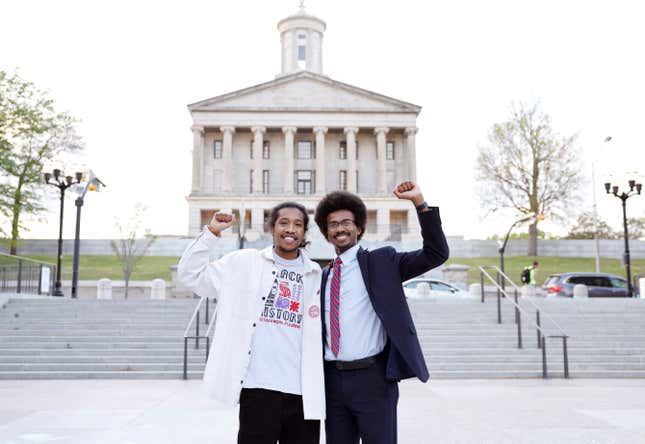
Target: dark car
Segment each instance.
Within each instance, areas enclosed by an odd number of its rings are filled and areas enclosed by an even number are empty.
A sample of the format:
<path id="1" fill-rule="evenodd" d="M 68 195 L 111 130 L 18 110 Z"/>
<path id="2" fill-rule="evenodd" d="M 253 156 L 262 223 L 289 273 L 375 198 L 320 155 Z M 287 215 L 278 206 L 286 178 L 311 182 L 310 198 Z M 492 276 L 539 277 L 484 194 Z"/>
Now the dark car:
<path id="1" fill-rule="evenodd" d="M 576 284 L 583 284 L 587 286 L 589 297 L 628 297 L 627 281 L 623 278 L 615 275 L 604 273 L 578 272 L 568 272 L 570 273 L 554 274 L 548 276 L 542 287 L 547 293 L 547 296 L 554 296 L 573 297 L 573 289 Z"/>

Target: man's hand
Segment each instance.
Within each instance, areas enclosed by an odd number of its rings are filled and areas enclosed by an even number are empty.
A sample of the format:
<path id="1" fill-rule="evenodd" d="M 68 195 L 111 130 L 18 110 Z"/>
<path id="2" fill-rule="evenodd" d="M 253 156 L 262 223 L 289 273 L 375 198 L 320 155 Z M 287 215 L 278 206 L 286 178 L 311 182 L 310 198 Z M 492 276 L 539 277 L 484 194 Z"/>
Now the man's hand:
<path id="1" fill-rule="evenodd" d="M 414 182 L 410 181 L 404 181 L 395 187 L 393 192 L 397 198 L 412 201 L 415 207 L 422 204 L 424 200 L 420 187 Z"/>
<path id="2" fill-rule="evenodd" d="M 235 217 L 231 214 L 216 212 L 213 216 L 209 224 L 209 229 L 213 234 L 217 235 L 231 226 L 232 226 L 235 221 Z"/>

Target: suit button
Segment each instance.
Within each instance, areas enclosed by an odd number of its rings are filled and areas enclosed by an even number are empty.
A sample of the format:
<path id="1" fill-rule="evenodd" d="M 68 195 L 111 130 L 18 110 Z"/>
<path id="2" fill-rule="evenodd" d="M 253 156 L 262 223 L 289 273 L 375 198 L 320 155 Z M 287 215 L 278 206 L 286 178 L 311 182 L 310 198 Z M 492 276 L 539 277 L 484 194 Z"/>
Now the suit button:
<path id="1" fill-rule="evenodd" d="M 243 380 L 242 381 L 241 379 L 240 384 L 243 384 Z"/>
<path id="2" fill-rule="evenodd" d="M 267 297 L 262 297 L 263 302 L 266 298 Z"/>
<path id="3" fill-rule="evenodd" d="M 253 327 L 256 327 L 256 323 L 255 324 L 254 322 Z"/>

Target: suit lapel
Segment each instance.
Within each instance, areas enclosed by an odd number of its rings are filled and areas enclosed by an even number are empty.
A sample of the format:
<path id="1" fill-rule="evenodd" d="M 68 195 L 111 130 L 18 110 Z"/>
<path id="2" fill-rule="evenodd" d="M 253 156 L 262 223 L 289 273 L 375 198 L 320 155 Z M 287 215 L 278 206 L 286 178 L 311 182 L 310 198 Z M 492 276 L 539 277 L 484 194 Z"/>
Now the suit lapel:
<path id="1" fill-rule="evenodd" d="M 326 329 L 325 308 L 325 304 L 326 284 L 331 268 L 331 262 L 323 269 L 322 276 L 321 284 L 320 301 L 320 309 L 321 315 L 322 327 L 323 345 L 326 339 Z"/>
<path id="2" fill-rule="evenodd" d="M 359 246 L 359 250 L 357 253 L 357 258 L 366 289 L 368 290 L 368 294 L 372 299 L 372 294 L 369 276 L 369 255 L 368 251 Z"/>

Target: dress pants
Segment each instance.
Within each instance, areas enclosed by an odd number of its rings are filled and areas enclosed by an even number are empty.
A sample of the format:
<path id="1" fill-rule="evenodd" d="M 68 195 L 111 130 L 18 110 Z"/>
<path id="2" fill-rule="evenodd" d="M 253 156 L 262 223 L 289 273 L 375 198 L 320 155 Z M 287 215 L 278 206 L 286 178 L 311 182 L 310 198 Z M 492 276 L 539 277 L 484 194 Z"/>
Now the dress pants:
<path id="1" fill-rule="evenodd" d="M 279 440 L 280 444 L 318 444 L 320 436 L 320 420 L 304 420 L 302 399 L 300 395 L 289 394 L 271 390 L 255 389 L 242 389 L 240 396 L 238 444 L 276 444 Z"/>
<path id="2" fill-rule="evenodd" d="M 377 362 L 368 367 L 354 370 L 339 370 L 331 363 L 325 363 L 326 405 L 326 421 L 325 425 L 327 444 L 358 444 L 360 438 L 363 444 L 397 444 L 397 405 L 399 396 L 398 383 L 387 381 L 385 377 L 386 355 L 382 354 Z"/>

